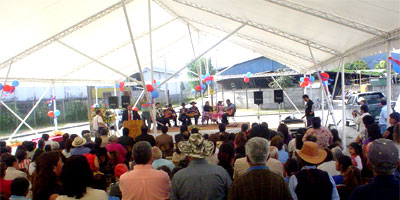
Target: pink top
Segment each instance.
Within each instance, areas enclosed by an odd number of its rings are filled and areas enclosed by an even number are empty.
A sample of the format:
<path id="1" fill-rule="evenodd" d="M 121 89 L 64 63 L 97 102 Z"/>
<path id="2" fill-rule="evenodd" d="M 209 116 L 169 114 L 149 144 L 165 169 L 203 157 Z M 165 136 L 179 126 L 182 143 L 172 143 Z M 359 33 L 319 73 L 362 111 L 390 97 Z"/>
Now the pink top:
<path id="1" fill-rule="evenodd" d="M 108 152 L 112 152 L 115 151 L 119 152 L 118 161 L 118 163 L 122 163 L 126 160 L 125 159 L 127 153 L 125 149 L 121 144 L 117 143 L 111 143 L 107 145 L 106 148 Z"/>
<path id="2" fill-rule="evenodd" d="M 319 127 L 321 128 L 317 129 L 312 128 L 308 129 L 306 133 L 303 138 L 303 142 L 306 141 L 307 136 L 311 134 L 315 136 L 317 139 L 317 141 L 316 142 L 321 149 L 327 147 L 332 144 L 333 140 L 333 136 L 329 129 L 325 127 Z"/>
<path id="3" fill-rule="evenodd" d="M 155 200 L 168 199 L 170 190 L 170 180 L 168 174 L 161 170 L 155 170 L 151 164 L 147 164 L 145 165 L 135 165 L 133 170 L 123 174 L 120 178 L 119 186 L 122 194 L 122 200 L 135 200 L 133 199 L 142 200 Z"/>

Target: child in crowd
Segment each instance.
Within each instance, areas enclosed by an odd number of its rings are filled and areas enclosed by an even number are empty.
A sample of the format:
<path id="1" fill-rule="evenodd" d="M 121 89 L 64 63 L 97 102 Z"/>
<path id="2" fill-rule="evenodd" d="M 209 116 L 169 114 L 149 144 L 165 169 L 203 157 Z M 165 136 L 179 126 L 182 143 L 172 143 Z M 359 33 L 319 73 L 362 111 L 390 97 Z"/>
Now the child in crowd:
<path id="1" fill-rule="evenodd" d="M 13 180 L 11 184 L 11 195 L 10 200 L 29 200 L 29 199 L 25 197 L 27 195 L 29 187 L 29 181 L 25 178 L 17 178 Z"/>
<path id="2" fill-rule="evenodd" d="M 354 166 L 355 166 L 361 171 L 363 167 L 361 158 L 362 152 L 362 146 L 359 144 L 355 142 L 352 142 L 349 146 L 349 154 L 350 152 L 352 162 Z"/>

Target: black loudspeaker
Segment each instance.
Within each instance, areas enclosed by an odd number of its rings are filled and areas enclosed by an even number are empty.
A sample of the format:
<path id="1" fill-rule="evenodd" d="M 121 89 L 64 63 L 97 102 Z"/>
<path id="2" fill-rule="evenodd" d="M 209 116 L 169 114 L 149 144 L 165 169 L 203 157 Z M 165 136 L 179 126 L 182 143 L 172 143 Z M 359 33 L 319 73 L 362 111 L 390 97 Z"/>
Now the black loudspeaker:
<path id="1" fill-rule="evenodd" d="M 274 90 L 274 102 L 277 103 L 282 103 L 284 101 L 283 96 L 283 90 Z"/>
<path id="2" fill-rule="evenodd" d="M 118 97 L 116 96 L 110 96 L 108 99 L 109 107 L 112 109 L 117 109 L 118 107 Z"/>
<path id="3" fill-rule="evenodd" d="M 130 96 L 121 96 L 122 103 L 122 107 L 125 108 L 130 104 Z"/>
<path id="4" fill-rule="evenodd" d="M 255 91 L 254 94 L 254 104 L 259 104 L 257 105 L 263 104 L 263 92 L 261 91 Z"/>

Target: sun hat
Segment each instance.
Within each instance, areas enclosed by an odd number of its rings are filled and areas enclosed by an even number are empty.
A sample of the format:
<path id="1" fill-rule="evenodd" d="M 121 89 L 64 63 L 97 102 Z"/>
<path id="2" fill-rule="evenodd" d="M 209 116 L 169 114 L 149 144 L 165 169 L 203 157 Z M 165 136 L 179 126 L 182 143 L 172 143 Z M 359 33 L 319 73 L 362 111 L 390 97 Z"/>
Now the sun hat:
<path id="1" fill-rule="evenodd" d="M 76 137 L 75 137 L 72 143 L 73 148 L 74 147 L 78 147 L 84 145 L 86 143 L 86 139 L 78 136 Z"/>
<path id="2" fill-rule="evenodd" d="M 189 104 L 197 104 L 197 103 L 193 101 Z"/>
<path id="3" fill-rule="evenodd" d="M 204 139 L 201 134 L 197 133 L 193 133 L 195 134 L 191 134 L 188 140 L 189 141 L 182 141 L 178 143 L 178 149 L 184 154 L 191 157 L 198 158 L 203 158 L 212 154 L 214 149 L 214 143 L 210 141 L 204 140 Z"/>
<path id="4" fill-rule="evenodd" d="M 128 170 L 127 166 L 124 164 L 117 164 L 114 169 L 115 176 L 118 178 L 123 174 L 127 172 Z"/>
<path id="5" fill-rule="evenodd" d="M 296 150 L 296 152 L 300 158 L 309 163 L 314 164 L 318 164 L 324 161 L 327 155 L 327 152 L 318 148 L 318 144 L 313 142 L 307 141 L 306 142 L 305 141 L 301 150 Z"/>
<path id="6" fill-rule="evenodd" d="M 385 171 L 395 169 L 397 166 L 399 157 L 399 153 L 397 148 L 394 142 L 391 140 L 381 138 L 373 141 L 371 146 L 369 148 L 368 155 L 368 159 L 372 166 L 374 171 L 378 172 L 381 171 Z"/>

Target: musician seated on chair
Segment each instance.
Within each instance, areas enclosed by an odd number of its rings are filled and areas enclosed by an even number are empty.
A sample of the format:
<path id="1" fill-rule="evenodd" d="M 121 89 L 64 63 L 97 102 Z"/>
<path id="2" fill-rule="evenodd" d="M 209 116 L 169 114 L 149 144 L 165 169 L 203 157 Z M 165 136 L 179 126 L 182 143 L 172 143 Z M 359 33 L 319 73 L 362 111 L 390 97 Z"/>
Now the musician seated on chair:
<path id="1" fill-rule="evenodd" d="M 210 106 L 209 101 L 206 101 L 204 106 L 203 109 L 202 123 L 203 125 L 205 121 L 207 121 L 207 125 L 209 121 L 212 117 L 213 108 L 214 107 Z"/>
<path id="2" fill-rule="evenodd" d="M 195 125 L 198 125 L 198 120 L 200 116 L 200 114 L 199 109 L 195 106 L 196 102 L 192 101 L 194 102 L 189 103 L 193 106 L 188 109 L 188 114 L 189 118 L 192 118 L 196 119 L 195 120 Z M 190 122 L 191 125 L 191 120 L 189 119 Z"/>
<path id="3" fill-rule="evenodd" d="M 133 110 L 132 107 L 133 109 L 132 105 L 128 105 L 126 110 L 123 111 L 122 118 L 122 122 L 129 120 L 129 121 L 132 120 L 139 120 L 141 119 L 139 114 L 138 114 L 137 110 Z"/>
<path id="4" fill-rule="evenodd" d="M 172 119 L 174 121 L 175 125 L 175 127 L 178 127 L 177 122 L 177 116 L 175 111 L 172 107 L 172 104 L 168 104 L 168 108 L 164 111 L 164 116 L 167 121 L 167 125 L 168 124 L 170 128 L 171 126 L 170 120 Z"/>
<path id="5" fill-rule="evenodd" d="M 229 124 L 228 120 L 228 116 L 234 116 L 234 115 L 236 111 L 236 106 L 232 103 L 231 103 L 229 99 L 226 100 L 227 106 L 225 109 L 225 113 L 222 116 L 222 123 L 226 124 L 227 125 Z"/>
<path id="6" fill-rule="evenodd" d="M 188 114 L 188 110 L 189 109 L 185 108 L 185 103 L 182 103 L 182 108 L 180 110 L 180 114 L 178 119 L 182 122 L 182 125 L 189 125 L 190 123 L 190 118 L 186 115 Z"/>
<path id="7" fill-rule="evenodd" d="M 166 120 L 164 116 L 164 112 L 161 107 L 159 102 L 154 105 L 156 106 L 155 111 L 156 109 L 156 113 L 157 129 L 160 130 L 161 130 L 161 127 L 164 126 L 165 126 L 167 120 Z"/>

